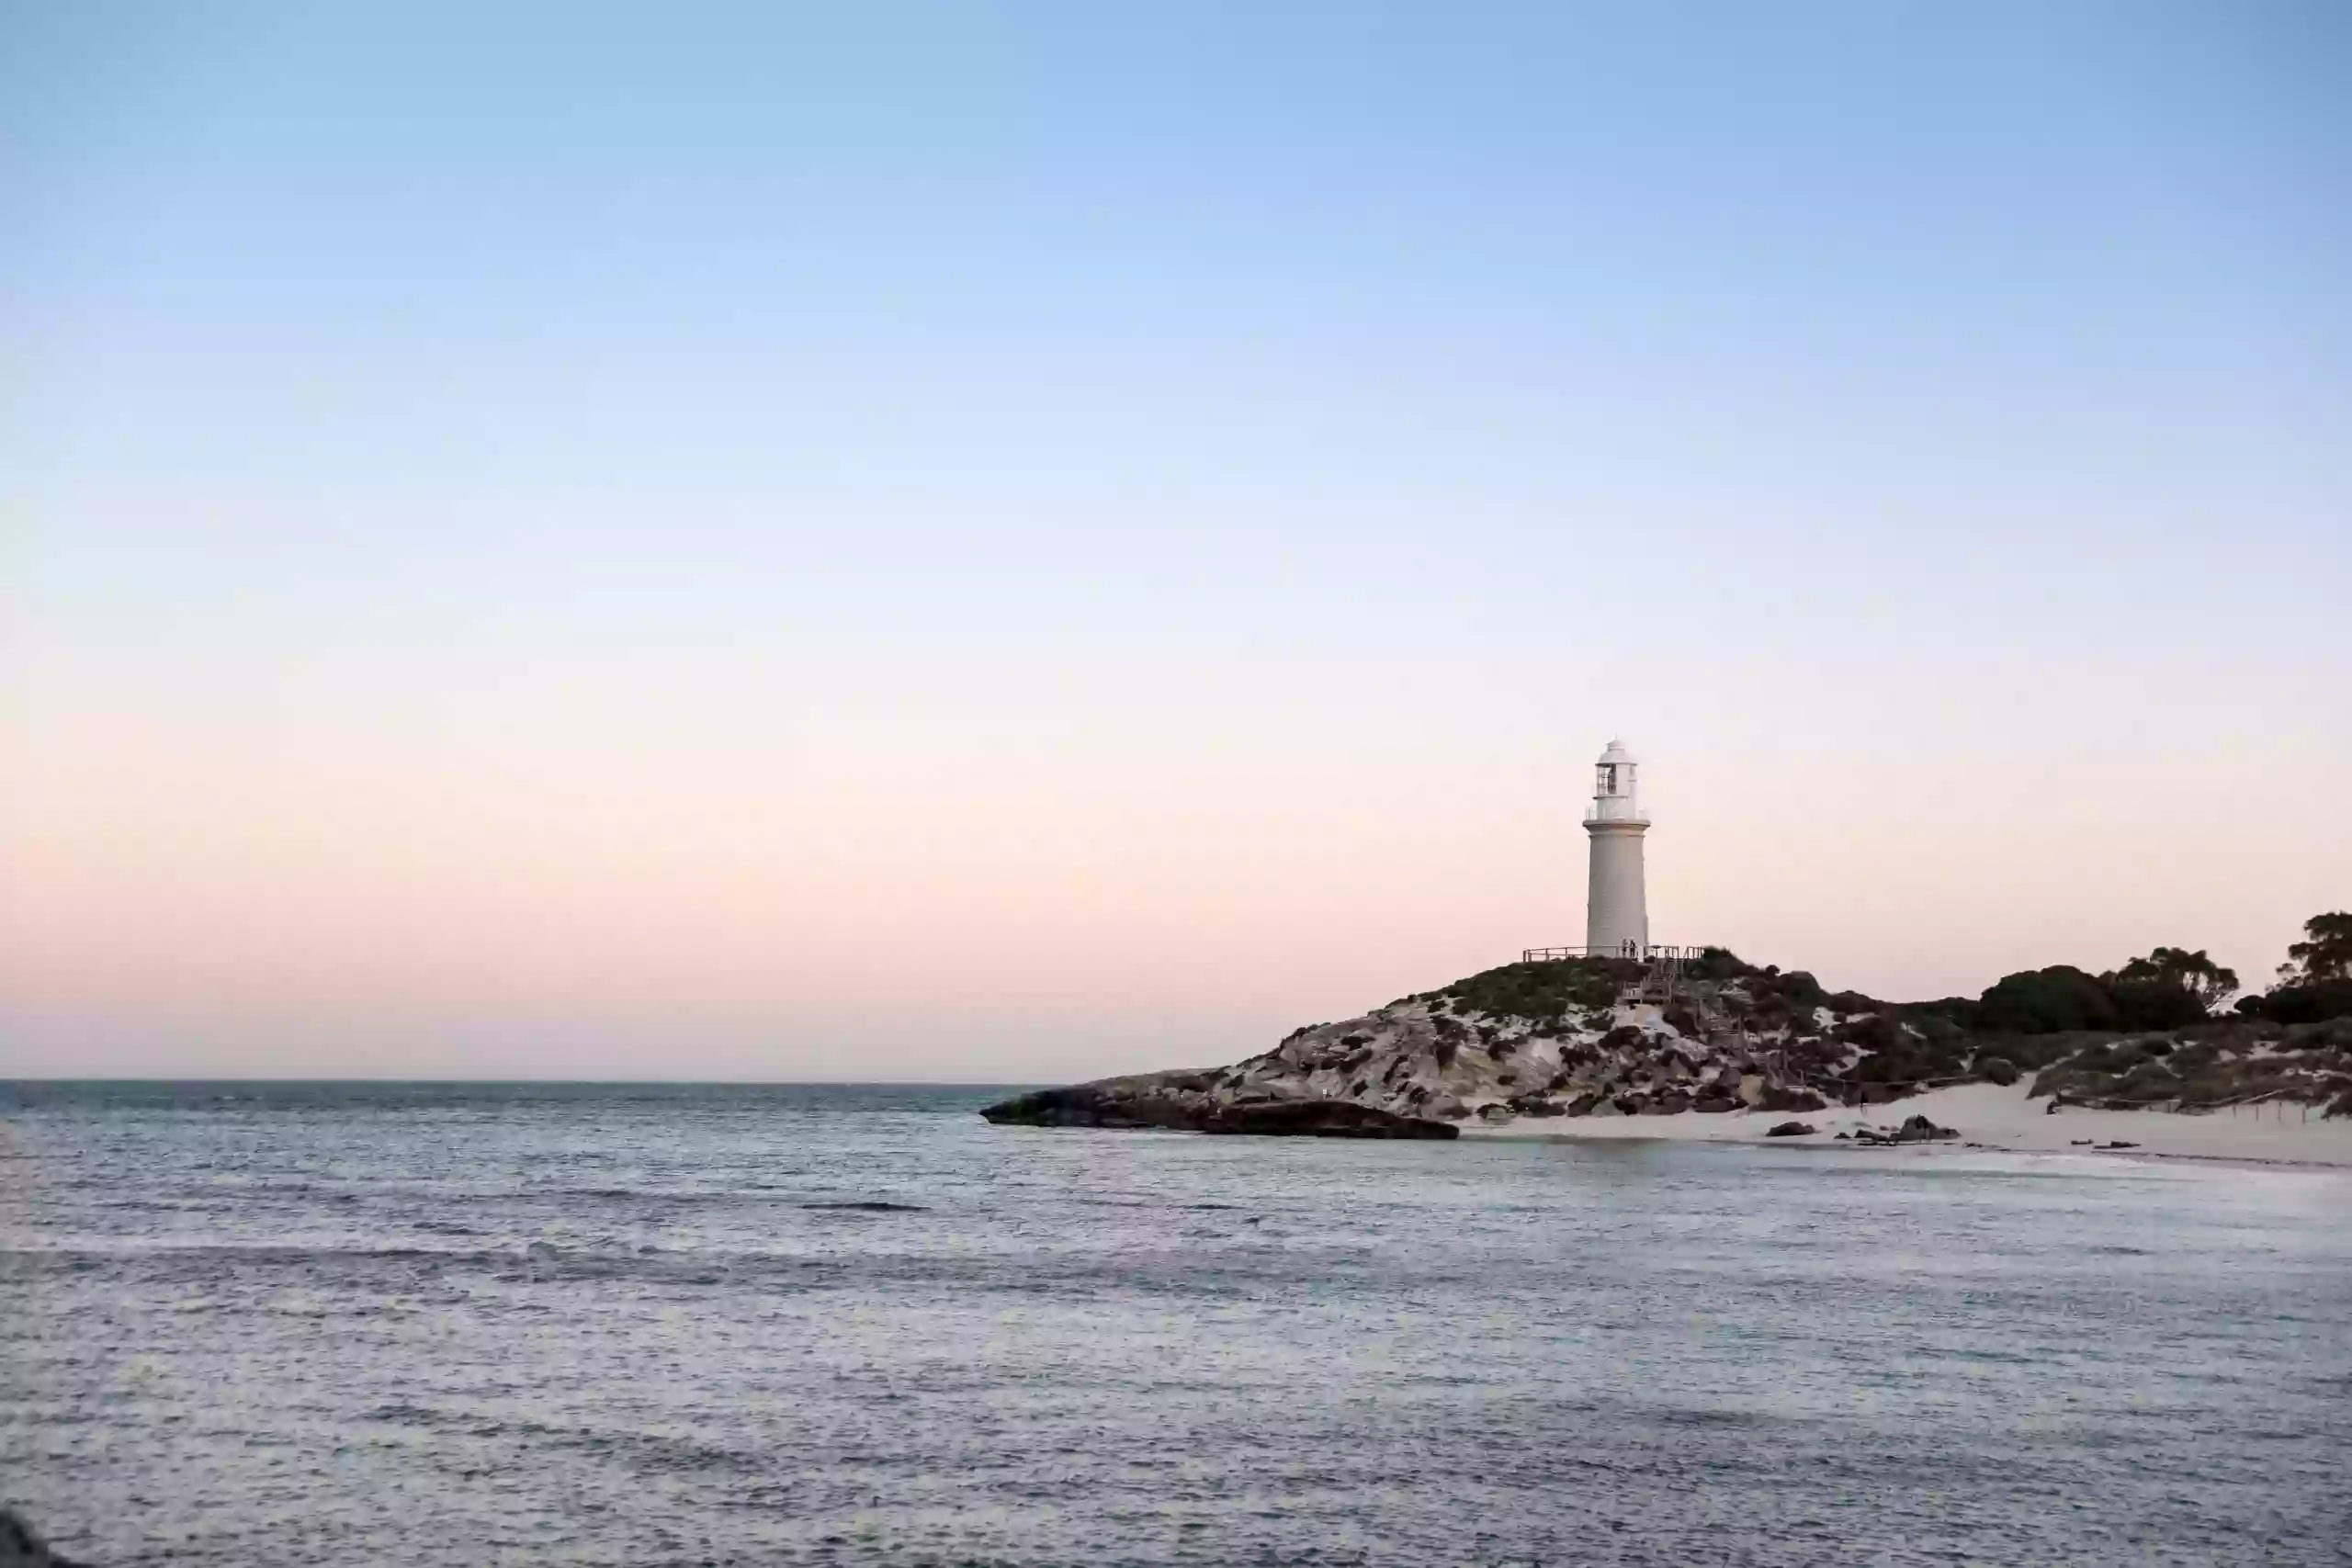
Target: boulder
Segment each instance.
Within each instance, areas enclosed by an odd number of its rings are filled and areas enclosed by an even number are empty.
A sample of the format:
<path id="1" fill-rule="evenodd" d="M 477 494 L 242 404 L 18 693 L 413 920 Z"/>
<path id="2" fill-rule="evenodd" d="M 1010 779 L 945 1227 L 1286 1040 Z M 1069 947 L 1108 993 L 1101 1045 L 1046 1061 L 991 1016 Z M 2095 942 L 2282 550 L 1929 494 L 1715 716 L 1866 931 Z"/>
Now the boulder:
<path id="1" fill-rule="evenodd" d="M 2014 1062 L 2004 1056 L 1979 1056 L 1974 1065 L 1974 1074 L 1980 1080 L 2001 1087 L 2011 1087 L 2020 1079 L 2020 1071 Z"/>
<path id="2" fill-rule="evenodd" d="M 1892 1145 L 1957 1139 L 1960 1135 L 1956 1130 L 1939 1126 L 1923 1115 L 1916 1114 L 1908 1118 L 1898 1129 L 1884 1131 L 1865 1127 L 1856 1131 L 1855 1141 L 1865 1144 Z"/>
<path id="3" fill-rule="evenodd" d="M 1896 1134 L 1897 1141 L 1941 1141 L 1956 1139 L 1961 1135 L 1956 1130 L 1939 1126 L 1924 1114 L 1914 1114 L 1906 1119 Z"/>
<path id="4" fill-rule="evenodd" d="M 1214 1075 L 1174 1072 L 1143 1075 L 1035 1091 L 988 1106 L 979 1112 L 990 1123 L 1049 1127 L 1188 1130 L 1213 1134 L 1388 1138 L 1453 1138 L 1459 1129 L 1442 1122 L 1400 1114 L 1344 1100 L 1236 1093 L 1219 1087 Z"/>
<path id="5" fill-rule="evenodd" d="M 26 1522 L 12 1510 L 0 1508 L 0 1568 L 79 1568 L 74 1561 L 53 1553 Z"/>
<path id="6" fill-rule="evenodd" d="M 1226 1134 L 1385 1138 L 1458 1138 L 1460 1129 L 1447 1122 L 1406 1116 L 1339 1100 L 1291 1100 L 1216 1109 L 1198 1125 L 1201 1132 Z"/>
<path id="7" fill-rule="evenodd" d="M 1792 1120 L 1776 1124 L 1768 1130 L 1764 1135 L 1768 1137 L 1784 1137 L 1811 1135 L 1816 1134 L 1818 1129 L 1810 1123 Z"/>

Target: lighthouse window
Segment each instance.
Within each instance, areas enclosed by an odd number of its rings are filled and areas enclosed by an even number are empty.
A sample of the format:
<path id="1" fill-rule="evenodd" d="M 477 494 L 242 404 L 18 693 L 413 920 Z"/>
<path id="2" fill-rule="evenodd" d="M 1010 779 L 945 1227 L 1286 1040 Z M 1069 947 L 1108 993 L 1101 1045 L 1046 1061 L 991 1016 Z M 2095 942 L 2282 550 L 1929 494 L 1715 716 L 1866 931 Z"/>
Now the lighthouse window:
<path id="1" fill-rule="evenodd" d="M 1616 768 L 1613 764 L 1600 767 L 1600 790 L 1602 794 L 1614 794 L 1616 790 Z"/>

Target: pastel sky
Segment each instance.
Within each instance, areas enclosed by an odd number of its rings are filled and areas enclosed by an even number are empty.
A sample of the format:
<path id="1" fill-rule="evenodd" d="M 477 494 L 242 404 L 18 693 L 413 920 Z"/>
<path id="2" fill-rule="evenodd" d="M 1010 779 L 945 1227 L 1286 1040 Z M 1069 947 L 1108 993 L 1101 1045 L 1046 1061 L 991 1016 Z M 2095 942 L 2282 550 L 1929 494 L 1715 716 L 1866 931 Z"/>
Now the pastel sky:
<path id="1" fill-rule="evenodd" d="M 2188 945 L 2265 976 L 2305 917 L 2352 899 L 2352 13 L 2337 4 L 1606 5 L 0 5 L 0 1074 L 1035 1079 L 1216 1060 L 1581 933 L 1589 762 L 1619 732 L 1645 761 L 1653 930 L 1894 998 L 1973 992 L 2009 969 Z"/>

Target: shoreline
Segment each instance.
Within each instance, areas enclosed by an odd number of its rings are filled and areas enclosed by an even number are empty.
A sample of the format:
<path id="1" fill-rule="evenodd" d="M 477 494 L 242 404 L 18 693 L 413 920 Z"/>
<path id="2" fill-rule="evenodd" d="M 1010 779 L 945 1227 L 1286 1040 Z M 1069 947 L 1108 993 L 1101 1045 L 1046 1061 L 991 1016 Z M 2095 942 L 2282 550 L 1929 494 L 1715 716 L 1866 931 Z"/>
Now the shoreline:
<path id="1" fill-rule="evenodd" d="M 2269 1105 L 2240 1113 L 2112 1111 L 2069 1107 L 2052 1112 L 2047 1100 L 2030 1100 L 2030 1074 L 2014 1086 L 1964 1084 L 1871 1107 L 1838 1107 L 1809 1113 L 1749 1111 L 1702 1114 L 1521 1118 L 1504 1124 L 1464 1123 L 1464 1137 L 1596 1141 L 1632 1140 L 1818 1147 L 1857 1147 L 1834 1137 L 1866 1126 L 1889 1130 L 1919 1114 L 1961 1134 L 1957 1141 L 1899 1145 L 1904 1151 L 1989 1152 L 2180 1160 L 2278 1168 L 2352 1169 L 2352 1120 L 2305 1116 L 2300 1107 Z M 1767 1139 L 1768 1128 L 1793 1120 L 1818 1129 L 1813 1135 Z M 2120 1142 L 2130 1148 L 2099 1147 Z"/>

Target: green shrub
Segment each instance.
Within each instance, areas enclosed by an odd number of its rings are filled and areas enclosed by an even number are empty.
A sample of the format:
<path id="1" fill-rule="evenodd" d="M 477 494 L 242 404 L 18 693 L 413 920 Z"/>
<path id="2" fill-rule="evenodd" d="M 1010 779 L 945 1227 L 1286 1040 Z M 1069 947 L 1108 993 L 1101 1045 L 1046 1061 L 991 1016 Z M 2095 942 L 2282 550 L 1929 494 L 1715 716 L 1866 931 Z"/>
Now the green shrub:
<path id="1" fill-rule="evenodd" d="M 1828 996 L 1813 975 L 1804 970 L 1788 972 L 1774 977 L 1773 992 L 1786 999 L 1792 1008 L 1807 1009 L 1826 1004 Z"/>
<path id="2" fill-rule="evenodd" d="M 2134 980 L 2113 980 L 2106 982 L 2119 1028 L 2161 1030 L 2183 1027 L 2209 1017 L 2207 1003 L 2185 986 L 2167 978 Z"/>
<path id="3" fill-rule="evenodd" d="M 1766 973 L 1742 961 L 1726 949 L 1712 946 L 1702 949 L 1698 955 L 1685 964 L 1684 972 L 1689 978 L 1718 982 L 1747 978 Z"/>
<path id="4" fill-rule="evenodd" d="M 2243 998 L 2238 1005 L 2239 1011 L 2285 1023 L 2306 1023 L 2352 1016 L 2352 980 L 2336 979 L 2279 987 L 2263 995 Z"/>
<path id="5" fill-rule="evenodd" d="M 1924 1019 L 1932 1018 L 1943 1021 L 1963 1031 L 1973 1031 L 1980 1027 L 1978 1021 L 1979 1003 L 1976 998 L 1951 997 L 1926 1002 L 1904 1004 L 1899 1010 L 1906 1021 L 1917 1024 Z"/>
<path id="6" fill-rule="evenodd" d="M 2107 987 L 2089 974 L 2068 964 L 2007 975 L 1983 994 L 1977 1008 L 1978 1027 L 1989 1032 L 2038 1035 L 2068 1031 L 2111 1030 L 2119 1027 L 2118 1012 Z"/>
<path id="7" fill-rule="evenodd" d="M 1562 1020 L 1571 1007 L 1587 1010 L 1612 1007 L 1623 984 L 1640 976 L 1643 967 L 1638 962 L 1614 959 L 1581 958 L 1509 964 L 1457 981 L 1439 993 L 1460 1010 L 1484 1013 L 1495 1018 L 1550 1021 Z"/>

